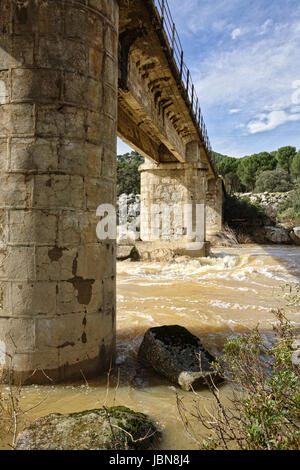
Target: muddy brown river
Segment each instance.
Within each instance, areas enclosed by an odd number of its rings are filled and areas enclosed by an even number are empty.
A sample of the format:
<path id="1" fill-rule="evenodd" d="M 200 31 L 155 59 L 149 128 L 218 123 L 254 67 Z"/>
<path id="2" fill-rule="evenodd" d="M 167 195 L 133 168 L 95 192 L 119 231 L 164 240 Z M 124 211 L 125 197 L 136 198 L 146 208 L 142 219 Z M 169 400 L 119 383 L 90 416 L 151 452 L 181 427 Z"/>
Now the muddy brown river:
<path id="1" fill-rule="evenodd" d="M 27 414 L 28 422 L 51 412 L 67 413 L 109 405 L 120 404 L 148 414 L 158 421 L 163 431 L 162 449 L 196 449 L 196 445 L 185 433 L 178 414 L 176 404 L 176 389 L 189 406 L 194 398 L 190 392 L 182 392 L 171 384 L 138 364 L 136 359 L 137 351 L 146 330 L 153 326 L 176 324 L 182 325 L 201 338 L 205 347 L 213 354 L 220 354 L 225 338 L 247 331 L 259 323 L 267 342 L 270 338 L 274 319 L 271 309 L 286 305 L 280 287 L 286 284 L 298 282 L 300 278 L 300 247 L 255 246 L 243 246 L 213 249 L 210 257 L 193 259 L 182 257 L 167 263 L 141 262 L 118 262 L 117 315 L 117 365 L 107 384 L 107 378 L 96 380 L 88 384 L 82 383 L 54 386 L 27 386 L 22 391 L 22 409 L 28 409 L 44 400 Z M 291 320 L 300 326 L 300 312 L 295 309 L 288 314 Z M 224 401 L 230 392 L 230 387 L 226 385 L 220 389 Z M 0 442 L 0 448 L 8 448 L 9 435 Z M 209 397 L 208 392 L 201 392 L 204 407 Z"/>

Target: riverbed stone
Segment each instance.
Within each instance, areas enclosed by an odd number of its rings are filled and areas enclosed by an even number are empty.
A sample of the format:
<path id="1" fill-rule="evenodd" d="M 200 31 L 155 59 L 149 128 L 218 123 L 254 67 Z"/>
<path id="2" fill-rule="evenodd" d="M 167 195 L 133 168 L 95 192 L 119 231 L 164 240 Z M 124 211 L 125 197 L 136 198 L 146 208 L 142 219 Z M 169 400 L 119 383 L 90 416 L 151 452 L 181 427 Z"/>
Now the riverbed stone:
<path id="1" fill-rule="evenodd" d="M 296 237 L 300 240 L 300 227 L 298 226 L 299 227 L 295 227 L 294 226 L 293 231 Z"/>
<path id="2" fill-rule="evenodd" d="M 123 245 L 119 246 L 117 246 L 117 260 L 124 260 L 128 259 L 137 260 L 139 259 L 139 255 L 135 247 L 130 245 L 129 246 Z"/>
<path id="3" fill-rule="evenodd" d="M 115 407 L 90 410 L 75 413 L 65 414 L 61 414 L 57 413 L 48 415 L 38 419 L 19 434 L 16 446 L 17 450 L 144 450 L 153 449 L 158 446 L 160 439 L 160 432 L 154 422 L 146 415 L 122 406 L 115 406 Z"/>
<path id="4" fill-rule="evenodd" d="M 138 235 L 137 233 L 130 230 L 129 229 L 128 231 L 126 226 L 118 226 L 117 229 L 117 245 L 120 246 L 134 246 Z"/>
<path id="5" fill-rule="evenodd" d="M 188 391 L 202 386 L 207 384 L 207 380 L 213 379 L 218 381 L 219 378 L 211 366 L 214 358 L 203 346 L 199 338 L 195 336 L 182 326 L 174 325 L 150 328 L 146 333 L 138 353 L 139 360 L 145 365 L 150 366 L 158 373 L 178 385 L 184 390 Z"/>
<path id="6" fill-rule="evenodd" d="M 291 242 L 288 231 L 285 228 L 281 227 L 266 226 L 265 229 L 265 236 L 267 240 L 272 242 L 276 244 L 290 244 Z"/>
<path id="7" fill-rule="evenodd" d="M 295 228 L 289 232 L 289 235 L 293 243 L 293 244 L 298 245 L 300 245 L 300 227 L 299 230 L 299 236 L 297 236 L 295 232 Z"/>

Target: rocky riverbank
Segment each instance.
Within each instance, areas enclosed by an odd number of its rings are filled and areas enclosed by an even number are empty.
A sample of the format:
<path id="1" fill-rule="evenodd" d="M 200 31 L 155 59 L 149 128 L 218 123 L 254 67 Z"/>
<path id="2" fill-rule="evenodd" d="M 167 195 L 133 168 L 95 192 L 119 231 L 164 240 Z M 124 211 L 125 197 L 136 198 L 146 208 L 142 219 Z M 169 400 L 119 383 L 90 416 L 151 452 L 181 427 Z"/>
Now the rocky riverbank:
<path id="1" fill-rule="evenodd" d="M 300 227 L 295 225 L 292 221 L 278 222 L 280 212 L 283 206 L 288 200 L 290 197 L 292 192 L 279 193 L 280 192 L 272 193 L 265 192 L 263 193 L 236 193 L 235 196 L 241 200 L 245 200 L 252 204 L 257 206 L 262 212 L 264 216 L 263 223 L 257 224 L 252 224 L 252 227 L 249 227 L 249 235 L 252 236 L 252 240 L 261 243 L 288 244 L 300 245 Z M 251 240 L 245 239 L 246 244 Z"/>

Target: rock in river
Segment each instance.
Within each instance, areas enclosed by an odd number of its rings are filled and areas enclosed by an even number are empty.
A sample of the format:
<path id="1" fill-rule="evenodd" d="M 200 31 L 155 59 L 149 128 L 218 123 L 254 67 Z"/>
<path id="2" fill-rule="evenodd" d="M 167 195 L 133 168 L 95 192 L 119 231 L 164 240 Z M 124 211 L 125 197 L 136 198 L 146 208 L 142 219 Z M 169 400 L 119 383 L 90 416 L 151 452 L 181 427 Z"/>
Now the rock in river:
<path id="1" fill-rule="evenodd" d="M 285 228 L 281 227 L 266 226 L 265 229 L 265 237 L 267 240 L 277 244 L 290 244 L 291 242 L 288 232 Z"/>
<path id="2" fill-rule="evenodd" d="M 160 434 L 152 420 L 142 413 L 135 412 L 125 407 L 120 407 L 103 408 L 68 414 L 50 414 L 37 420 L 19 434 L 16 446 L 18 450 L 141 450 L 154 449 L 160 438 Z"/>
<path id="3" fill-rule="evenodd" d="M 189 390 L 206 384 L 206 380 L 210 378 L 219 379 L 211 367 L 211 362 L 215 359 L 202 345 L 199 338 L 193 335 L 186 328 L 176 325 L 166 326 L 150 328 L 146 333 L 139 350 L 138 357 L 143 364 L 150 366 L 158 373 L 167 378 L 172 382 L 179 385 L 183 390 Z"/>

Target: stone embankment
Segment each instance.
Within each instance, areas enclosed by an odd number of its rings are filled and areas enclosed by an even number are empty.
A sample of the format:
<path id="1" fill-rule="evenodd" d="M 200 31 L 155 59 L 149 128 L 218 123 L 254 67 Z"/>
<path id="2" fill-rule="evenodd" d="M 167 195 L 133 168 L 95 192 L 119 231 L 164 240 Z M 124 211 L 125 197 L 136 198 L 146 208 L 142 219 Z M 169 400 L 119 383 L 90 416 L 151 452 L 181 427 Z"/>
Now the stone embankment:
<path id="1" fill-rule="evenodd" d="M 244 198 L 249 200 L 253 204 L 257 204 L 263 208 L 265 215 L 271 219 L 276 218 L 279 211 L 280 206 L 290 197 L 291 192 L 279 193 L 266 193 L 268 192 L 260 193 L 254 193 L 248 192 L 250 193 L 236 193 L 235 195 L 240 198 Z"/>
<path id="2" fill-rule="evenodd" d="M 253 204 L 259 205 L 262 209 L 266 217 L 265 224 L 262 228 L 262 230 L 258 230 L 260 236 L 265 238 L 265 242 L 270 242 L 276 244 L 291 244 L 300 245 L 300 227 L 294 225 L 290 222 L 278 223 L 277 219 L 281 206 L 287 201 L 291 194 L 291 192 L 279 193 L 270 193 L 266 192 L 262 193 L 253 193 L 236 193 L 235 195 L 240 198 L 249 200 Z"/>

